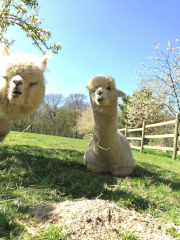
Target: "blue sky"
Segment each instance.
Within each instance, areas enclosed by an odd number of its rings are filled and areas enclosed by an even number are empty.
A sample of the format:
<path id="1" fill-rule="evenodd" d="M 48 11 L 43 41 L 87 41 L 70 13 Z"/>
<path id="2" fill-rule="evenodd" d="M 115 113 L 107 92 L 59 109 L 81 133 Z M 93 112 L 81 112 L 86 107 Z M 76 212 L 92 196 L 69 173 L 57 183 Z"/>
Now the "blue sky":
<path id="1" fill-rule="evenodd" d="M 152 66 L 156 63 L 146 57 L 152 56 L 155 50 L 154 41 L 161 44 L 161 50 L 166 51 L 168 41 L 172 41 L 172 45 L 177 46 L 175 39 L 180 39 L 180 13 L 179 15 L 180 4 L 180 0 L 153 0 L 149 1 L 139 0 L 74 0 L 39 0 L 40 7 L 39 16 L 44 18 L 43 27 L 51 31 L 52 35 L 50 43 L 59 42 L 62 44 L 62 50 L 50 60 L 48 70 L 45 75 L 47 81 L 46 88 L 46 94 L 53 93 L 61 93 L 65 97 L 72 93 L 82 93 L 88 96 L 88 92 L 86 86 L 89 80 L 96 75 L 103 74 L 109 75 L 115 78 L 117 88 L 123 91 L 128 95 L 132 95 L 133 91 L 137 88 L 138 81 L 130 81 L 138 77 L 134 71 L 142 68 L 141 62 Z M 13 50 L 37 55 L 41 55 L 24 33 L 16 27 L 10 27 L 6 35 L 10 39 L 16 39 L 16 42 L 12 48 Z"/>

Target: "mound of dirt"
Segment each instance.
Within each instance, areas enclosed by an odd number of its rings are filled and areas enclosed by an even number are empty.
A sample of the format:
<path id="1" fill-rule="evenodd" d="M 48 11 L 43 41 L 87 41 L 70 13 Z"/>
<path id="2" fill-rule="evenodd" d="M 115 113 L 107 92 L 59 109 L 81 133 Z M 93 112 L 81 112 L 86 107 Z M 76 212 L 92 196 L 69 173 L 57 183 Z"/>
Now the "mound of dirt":
<path id="1" fill-rule="evenodd" d="M 45 205 L 35 205 L 30 208 L 30 213 L 34 214 L 34 216 L 37 220 L 38 225 L 37 226 L 38 229 L 42 229 L 48 226 L 48 222 L 57 226 L 67 226 L 68 228 L 70 238 L 83 240 L 106 239 L 121 239 L 120 234 L 119 235 L 115 232 L 123 233 L 127 232 L 132 233 L 140 239 L 151 240 L 149 239 L 162 240 L 176 239 L 169 235 L 166 231 L 167 226 L 156 222 L 151 215 L 146 215 L 137 213 L 137 212 L 119 207 L 115 203 L 108 201 L 102 200 L 96 199 L 98 200 L 89 200 L 67 201 L 58 203 L 54 203 Z M 61 231 L 67 232 L 67 228 Z"/>

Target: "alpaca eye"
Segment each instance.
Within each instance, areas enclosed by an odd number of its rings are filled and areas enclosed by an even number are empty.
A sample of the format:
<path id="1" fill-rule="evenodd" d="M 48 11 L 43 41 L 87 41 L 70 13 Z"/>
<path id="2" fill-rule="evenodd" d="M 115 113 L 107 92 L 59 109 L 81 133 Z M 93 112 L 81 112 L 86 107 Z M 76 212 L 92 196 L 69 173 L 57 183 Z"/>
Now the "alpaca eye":
<path id="1" fill-rule="evenodd" d="M 3 78 L 7 81 L 9 78 L 5 76 L 2 76 L 2 78 Z"/>
<path id="2" fill-rule="evenodd" d="M 109 90 L 111 90 L 111 88 L 109 87 L 106 88 Z"/>
<path id="3" fill-rule="evenodd" d="M 35 81 L 34 83 L 30 83 L 30 87 L 34 86 L 36 83 Z"/>

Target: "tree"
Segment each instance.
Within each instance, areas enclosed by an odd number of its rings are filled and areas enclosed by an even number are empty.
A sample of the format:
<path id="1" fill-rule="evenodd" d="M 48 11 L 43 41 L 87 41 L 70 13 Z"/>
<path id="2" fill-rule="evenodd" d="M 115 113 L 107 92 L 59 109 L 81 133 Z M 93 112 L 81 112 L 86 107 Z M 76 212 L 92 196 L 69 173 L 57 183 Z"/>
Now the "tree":
<path id="1" fill-rule="evenodd" d="M 46 95 L 42 104 L 38 110 L 37 110 L 32 114 L 24 119 L 16 121 L 13 121 L 12 125 L 12 129 L 16 130 L 21 129 L 21 131 L 25 129 L 26 127 L 32 123 L 31 128 L 31 132 L 32 132 L 55 135 L 59 135 L 63 133 L 69 134 L 74 132 L 73 130 L 76 124 L 77 119 L 80 115 L 80 111 L 77 109 L 65 109 L 64 106 L 64 98 L 62 94 L 50 94 Z"/>
<path id="2" fill-rule="evenodd" d="M 76 124 L 76 121 L 79 116 L 79 111 L 75 109 L 71 110 L 69 110 L 62 108 L 59 112 L 56 118 L 57 123 L 58 123 L 56 127 L 57 131 L 57 132 L 62 133 L 72 133 L 74 128 Z"/>
<path id="3" fill-rule="evenodd" d="M 42 119 L 44 127 L 45 130 L 46 128 L 46 131 L 49 131 L 55 134 L 57 129 L 56 124 L 57 126 L 57 121 L 56 117 L 59 112 L 61 107 L 62 107 L 64 102 L 64 98 L 62 94 L 47 94 L 44 99 L 43 103 L 42 104 L 41 110 L 43 114 L 42 113 L 43 118 Z"/>
<path id="4" fill-rule="evenodd" d="M 47 94 L 44 99 L 42 106 L 43 105 L 44 112 L 45 110 L 48 114 L 50 119 L 53 120 L 56 116 L 60 108 L 63 106 L 64 102 L 64 96 L 61 94 Z"/>
<path id="5" fill-rule="evenodd" d="M 84 135 L 92 133 L 93 121 L 92 110 L 91 106 L 88 106 L 82 113 L 82 114 L 77 120 L 76 126 L 76 130 L 81 134 L 85 134 Z"/>
<path id="6" fill-rule="evenodd" d="M 180 52 L 177 51 L 180 47 L 176 48 L 172 47 L 171 43 L 169 40 L 168 45 L 166 52 L 161 51 L 160 44 L 155 44 L 155 48 L 157 52 L 154 53 L 156 57 L 147 57 L 150 59 L 155 60 L 157 64 L 153 67 L 146 66 L 143 62 L 143 70 L 137 71 L 135 70 L 136 73 L 139 73 L 142 85 L 149 89 L 158 100 L 158 101 L 163 102 L 168 112 L 174 115 L 180 111 L 180 90 L 179 92 L 180 86 Z M 177 38 L 176 40 L 178 43 L 179 41 Z"/>
<path id="7" fill-rule="evenodd" d="M 125 124 L 127 124 L 127 106 L 130 102 L 130 98 L 132 97 L 128 96 L 126 97 L 122 97 L 121 99 L 121 103 L 118 104 L 120 111 L 120 113 L 118 113 L 118 128 L 124 128 Z"/>
<path id="8" fill-rule="evenodd" d="M 152 91 L 145 87 L 140 88 L 139 86 L 139 89 L 133 93 L 132 97 L 129 99 L 129 103 L 127 105 L 127 114 L 128 118 L 127 122 L 132 126 L 137 127 L 141 127 L 142 125 L 143 120 L 145 120 L 147 124 L 149 124 L 162 121 L 163 118 L 165 114 L 165 108 L 164 103 L 158 100 L 153 91 Z"/>
<path id="9" fill-rule="evenodd" d="M 87 96 L 83 95 L 85 94 L 78 93 L 74 93 L 76 94 L 71 94 L 67 97 L 65 99 L 65 103 L 64 107 L 69 110 L 72 109 L 80 109 L 78 110 L 83 111 L 88 105 L 89 107 L 89 103 L 85 100 L 87 100 Z"/>
<path id="10" fill-rule="evenodd" d="M 47 42 L 51 37 L 51 32 L 41 27 L 43 20 L 38 18 L 39 10 L 39 5 L 38 0 L 1 0 L 0 17 L 0 42 L 4 42 L 8 47 L 12 45 L 13 44 L 15 40 L 13 39 L 9 41 L 8 39 L 3 36 L 6 32 L 9 26 L 17 26 L 21 28 L 26 34 L 27 37 L 31 38 L 32 42 L 32 44 L 36 46 L 44 55 L 46 52 L 43 48 L 45 47 L 46 49 L 51 51 L 53 53 L 57 54 L 60 49 L 61 51 L 61 44 L 57 42 L 53 45 L 48 44 Z M 27 13 L 29 12 L 30 14 Z"/>

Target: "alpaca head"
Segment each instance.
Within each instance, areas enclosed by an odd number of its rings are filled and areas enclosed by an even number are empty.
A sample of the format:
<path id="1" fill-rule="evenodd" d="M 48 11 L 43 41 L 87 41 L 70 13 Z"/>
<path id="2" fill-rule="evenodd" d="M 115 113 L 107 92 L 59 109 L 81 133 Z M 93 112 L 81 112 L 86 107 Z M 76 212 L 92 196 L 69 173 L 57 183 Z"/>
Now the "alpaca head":
<path id="1" fill-rule="evenodd" d="M 88 84 L 87 87 L 88 88 L 91 102 L 93 108 L 100 108 L 100 109 L 104 107 L 112 107 L 112 106 L 117 104 L 118 97 L 122 97 L 126 95 L 121 91 L 116 89 L 114 79 L 108 76 L 104 75 L 98 75 L 91 79 Z"/>
<path id="2" fill-rule="evenodd" d="M 1 43 L 0 48 L 0 102 L 0 110 L 6 115 L 6 119 L 12 120 L 17 119 L 23 118 L 31 113 L 39 107 L 43 100 L 45 92 L 45 86 L 43 74 L 46 68 L 48 60 L 48 56 L 38 57 L 25 54 L 18 53 L 14 53 L 10 54 L 9 53 L 5 45 Z"/>

